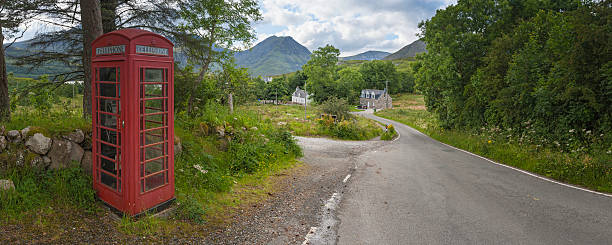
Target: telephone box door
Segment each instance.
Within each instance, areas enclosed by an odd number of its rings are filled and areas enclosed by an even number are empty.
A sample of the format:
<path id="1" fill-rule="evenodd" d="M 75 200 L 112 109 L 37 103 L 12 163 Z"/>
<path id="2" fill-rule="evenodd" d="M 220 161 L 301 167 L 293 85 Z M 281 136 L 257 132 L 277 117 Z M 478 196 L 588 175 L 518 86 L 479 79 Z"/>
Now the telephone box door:
<path id="1" fill-rule="evenodd" d="M 173 127 L 171 118 L 173 110 L 171 93 L 168 79 L 172 79 L 171 75 L 172 69 L 171 63 L 150 62 L 138 61 L 136 65 L 138 75 L 139 105 L 139 154 L 138 163 L 139 167 L 138 182 L 138 192 L 143 201 L 144 205 L 165 201 L 173 197 L 174 193 L 173 152 L 173 148 L 174 138 L 169 137 L 172 133 Z"/>
<path id="2" fill-rule="evenodd" d="M 124 62 L 100 62 L 93 65 L 94 74 L 92 74 L 94 84 L 92 93 L 93 97 L 92 104 L 93 118 L 94 116 L 92 147 L 96 149 L 94 151 L 93 162 L 95 165 L 95 173 L 93 173 L 94 184 L 99 186 L 99 194 L 104 196 L 106 201 L 112 205 L 118 207 L 123 206 L 123 202 L 125 190 L 125 173 L 122 172 L 124 160 L 122 143 L 123 139 L 122 131 L 124 123 L 123 119 L 124 105 L 125 105 L 122 93 L 121 81 L 125 80 L 123 73 L 125 73 Z"/>

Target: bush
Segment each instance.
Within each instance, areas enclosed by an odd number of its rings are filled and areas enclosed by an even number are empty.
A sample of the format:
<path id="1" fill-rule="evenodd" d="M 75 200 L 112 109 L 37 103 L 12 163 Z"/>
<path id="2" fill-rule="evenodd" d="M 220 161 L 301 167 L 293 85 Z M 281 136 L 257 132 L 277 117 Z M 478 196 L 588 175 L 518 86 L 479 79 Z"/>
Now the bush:
<path id="1" fill-rule="evenodd" d="M 340 120 L 345 119 L 349 119 L 351 116 L 349 112 L 350 110 L 350 106 L 345 100 L 341 98 L 339 99 L 335 97 L 331 97 L 331 98 L 321 104 L 320 108 L 324 113 L 332 115 L 336 115 Z"/>
<path id="2" fill-rule="evenodd" d="M 397 134 L 397 133 L 393 125 L 391 124 L 387 125 L 386 126 L 386 130 L 381 137 L 381 140 L 392 140 Z"/>

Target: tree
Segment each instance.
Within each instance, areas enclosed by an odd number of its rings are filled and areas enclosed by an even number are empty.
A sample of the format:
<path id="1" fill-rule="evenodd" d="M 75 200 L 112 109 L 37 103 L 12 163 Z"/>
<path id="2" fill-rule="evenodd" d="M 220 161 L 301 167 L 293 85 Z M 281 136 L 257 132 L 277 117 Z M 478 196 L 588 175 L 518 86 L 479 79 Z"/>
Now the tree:
<path id="1" fill-rule="evenodd" d="M 223 90 L 224 94 L 227 94 L 227 102 L 231 113 L 233 113 L 234 104 L 234 100 L 233 95 L 236 94 L 238 98 L 237 102 L 241 103 L 250 100 L 253 95 L 252 91 L 253 84 L 250 83 L 250 78 L 248 74 L 247 68 L 238 68 L 234 62 L 232 58 L 228 60 L 225 60 L 222 64 L 222 70 L 218 74 L 218 86 L 224 89 Z"/>
<path id="2" fill-rule="evenodd" d="M 174 26 L 178 16 L 177 0 L 103 0 L 99 1 L 87 0 L 35 0 L 44 4 L 40 11 L 46 18 L 41 20 L 52 26 L 63 27 L 57 31 L 40 33 L 34 39 L 29 42 L 29 53 L 18 60 L 18 65 L 26 66 L 32 69 L 49 64 L 60 63 L 68 67 L 70 71 L 54 74 L 49 74 L 51 78 L 49 82 L 37 84 L 22 90 L 20 94 L 25 96 L 31 90 L 51 85 L 60 86 L 66 81 L 77 80 L 84 80 L 83 116 L 91 116 L 91 76 L 89 67 L 91 54 L 87 43 L 91 45 L 90 39 L 99 36 L 97 29 L 99 24 L 84 23 L 88 21 L 101 22 L 102 26 L 101 31 L 104 33 L 123 28 L 140 28 L 149 29 L 173 38 L 180 35 Z M 83 30 L 86 28 L 95 28 L 88 30 Z"/>
<path id="3" fill-rule="evenodd" d="M 304 88 L 305 88 L 305 82 L 306 84 L 307 77 L 303 71 L 299 70 L 294 73 L 288 76 L 287 77 L 287 88 L 293 90 L 297 87 Z"/>
<path id="4" fill-rule="evenodd" d="M 327 45 L 324 47 L 320 47 L 311 54 L 311 59 L 303 67 L 304 72 L 308 78 L 305 85 L 306 89 L 312 96 L 314 101 L 321 102 L 326 100 L 335 94 L 335 89 L 334 82 L 337 76 L 336 65 L 340 51 L 331 45 Z"/>
<path id="5" fill-rule="evenodd" d="M 92 80 L 91 67 L 91 61 L 92 51 L 91 44 L 95 39 L 103 34 L 102 25 L 101 9 L 98 0 L 81 0 L 81 11 L 83 34 L 83 56 L 82 60 L 84 75 L 84 82 L 83 84 L 86 89 L 84 89 L 83 102 L 83 117 L 85 118 L 91 115 L 92 111 L 91 98 L 91 84 Z"/>
<path id="6" fill-rule="evenodd" d="M 401 83 L 399 83 L 398 75 L 395 67 L 391 61 L 373 60 L 375 61 L 363 63 L 359 70 L 363 76 L 363 79 L 365 84 L 365 88 L 372 89 L 377 89 L 382 90 L 386 88 L 386 83 L 388 82 L 390 93 L 399 93 L 401 90 Z"/>
<path id="7" fill-rule="evenodd" d="M 184 22 L 180 26 L 180 30 L 185 33 L 179 40 L 183 49 L 191 63 L 201 65 L 198 80 L 194 82 L 192 91 L 197 91 L 200 83 L 212 63 L 220 63 L 224 59 L 229 58 L 232 53 L 231 49 L 235 48 L 235 44 L 249 45 L 255 38 L 251 23 L 262 19 L 260 11 L 256 0 L 238 0 L 228 2 L 224 0 L 188 0 L 181 7 L 181 16 Z M 189 94 L 188 111 L 192 113 L 194 96 Z"/>
<path id="8" fill-rule="evenodd" d="M 338 72 L 339 74 L 339 78 L 336 82 L 336 91 L 338 92 L 337 96 L 341 98 L 345 98 L 348 103 L 354 104 L 358 103 L 359 99 L 360 92 L 364 87 L 364 80 L 362 75 L 357 69 L 350 67 L 346 67 Z"/>
<path id="9" fill-rule="evenodd" d="M 6 121 L 10 120 L 10 100 L 8 90 L 8 80 L 6 68 L 5 51 L 18 37 L 15 35 L 19 34 L 19 26 L 28 21 L 34 16 L 38 14 L 40 8 L 47 4 L 43 1 L 39 0 L 21 0 L 19 1 L 4 1 L 0 2 L 0 44 L 3 44 L 0 48 L 0 121 Z M 5 46 L 4 41 L 8 38 L 14 38 L 13 42 Z"/>
<path id="10" fill-rule="evenodd" d="M 285 82 L 286 80 L 282 78 L 276 78 L 274 79 L 268 83 L 268 95 L 269 99 L 273 99 L 278 103 L 279 98 L 282 100 L 284 96 L 288 95 L 290 91 L 287 87 Z"/>

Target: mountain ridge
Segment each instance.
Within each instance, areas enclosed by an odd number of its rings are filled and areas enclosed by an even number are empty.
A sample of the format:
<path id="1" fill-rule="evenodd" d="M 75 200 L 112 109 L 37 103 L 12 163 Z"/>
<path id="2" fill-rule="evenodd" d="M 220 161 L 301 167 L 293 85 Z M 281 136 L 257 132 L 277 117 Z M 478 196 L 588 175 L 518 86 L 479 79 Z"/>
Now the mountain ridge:
<path id="1" fill-rule="evenodd" d="M 427 52 L 426 45 L 426 43 L 419 39 L 403 47 L 399 50 L 383 58 L 383 60 L 391 60 L 400 59 L 413 58 L 418 54 Z"/>
<path id="2" fill-rule="evenodd" d="M 353 60 L 369 60 L 367 61 L 375 60 L 380 60 L 389 55 L 391 55 L 391 53 L 382 51 L 367 51 L 356 55 L 344 57 L 340 57 L 341 60 L 346 60 L 344 61 Z"/>
<path id="3" fill-rule="evenodd" d="M 236 53 L 234 57 L 238 66 L 249 68 L 249 73 L 253 76 L 268 76 L 284 74 L 300 70 L 303 65 L 310 59 L 311 52 L 305 47 L 289 36 L 270 36 L 253 47 L 248 50 Z"/>

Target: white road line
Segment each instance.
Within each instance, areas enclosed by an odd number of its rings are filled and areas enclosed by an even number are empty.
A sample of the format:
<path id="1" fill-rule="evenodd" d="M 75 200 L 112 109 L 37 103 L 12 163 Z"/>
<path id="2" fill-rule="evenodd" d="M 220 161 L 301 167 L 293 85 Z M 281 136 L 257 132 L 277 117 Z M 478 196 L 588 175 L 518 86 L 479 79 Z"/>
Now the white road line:
<path id="1" fill-rule="evenodd" d="M 351 176 L 351 174 L 349 174 L 344 178 L 343 183 L 346 183 L 347 181 Z"/>
<path id="2" fill-rule="evenodd" d="M 612 195 L 591 190 L 572 185 L 556 181 L 536 174 L 520 169 L 507 165 L 496 162 L 487 158 L 481 156 L 462 149 L 457 148 L 453 146 L 440 142 L 441 143 L 451 148 L 461 151 L 470 155 L 475 156 L 482 159 L 490 162 L 494 164 L 508 168 L 528 175 L 537 178 L 550 182 L 561 185 L 563 186 L 580 190 L 587 192 L 612 198 Z"/>
<path id="3" fill-rule="evenodd" d="M 311 227 L 308 234 L 305 236 L 305 240 L 303 241 L 302 245 L 308 245 L 310 241 L 311 238 L 315 235 L 317 228 L 318 227 Z"/>
<path id="4" fill-rule="evenodd" d="M 401 135 L 397 129 L 396 131 L 398 135 L 399 136 L 391 141 L 393 142 L 397 140 L 401 137 Z"/>
<path id="5" fill-rule="evenodd" d="M 492 160 L 473 153 L 450 145 L 439 141 L 409 126 L 405 125 L 407 127 L 422 135 L 429 137 L 429 138 L 453 149 L 461 151 L 468 154 L 482 159 L 490 162 L 494 164 L 508 168 L 522 173 L 533 177 L 553 183 L 567 187 L 587 192 L 594 194 L 608 197 L 612 198 L 612 194 L 608 194 L 591 190 L 568 184 L 556 181 L 539 175 L 523 170 L 507 165 L 496 162 Z"/>

